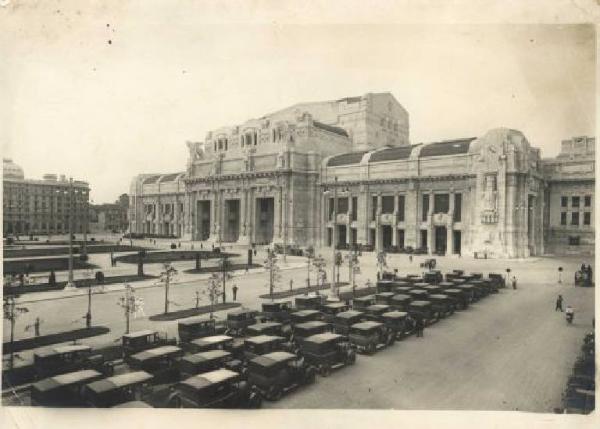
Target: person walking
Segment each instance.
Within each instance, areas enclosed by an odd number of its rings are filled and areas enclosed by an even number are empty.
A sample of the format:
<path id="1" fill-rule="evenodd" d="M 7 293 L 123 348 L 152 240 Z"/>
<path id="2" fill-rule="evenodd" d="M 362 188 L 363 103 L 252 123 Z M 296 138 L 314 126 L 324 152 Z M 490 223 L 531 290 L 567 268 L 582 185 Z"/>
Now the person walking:
<path id="1" fill-rule="evenodd" d="M 516 290 L 517 288 L 517 281 L 516 276 L 513 275 L 512 279 L 511 277 L 511 282 L 513 290 Z"/>
<path id="2" fill-rule="evenodd" d="M 424 326 L 424 322 L 422 317 L 418 317 L 417 316 L 415 325 L 416 333 L 416 337 L 423 337 Z"/>
<path id="3" fill-rule="evenodd" d="M 563 312 L 563 308 L 562 306 L 563 302 L 563 298 L 561 294 L 559 294 L 557 299 L 556 302 L 555 311 L 559 311 Z"/>
<path id="4" fill-rule="evenodd" d="M 232 287 L 233 301 L 235 302 L 236 300 L 238 288 L 237 285 L 235 285 Z"/>

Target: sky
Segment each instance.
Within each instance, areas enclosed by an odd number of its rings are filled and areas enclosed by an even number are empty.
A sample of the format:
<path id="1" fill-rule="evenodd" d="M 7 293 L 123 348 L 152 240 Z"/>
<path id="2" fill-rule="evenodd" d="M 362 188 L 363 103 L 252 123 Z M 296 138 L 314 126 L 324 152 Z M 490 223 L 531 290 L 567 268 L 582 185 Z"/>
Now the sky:
<path id="1" fill-rule="evenodd" d="M 99 3 L 82 8 L 53 6 L 21 12 L 27 19 L 9 23 L 12 36 L 0 43 L 0 140 L 3 154 L 23 167 L 27 178 L 39 178 L 46 173 L 64 174 L 89 182 L 94 203 L 111 202 L 128 190 L 131 180 L 136 174 L 184 171 L 187 158 L 186 141 L 202 141 L 209 130 L 261 116 L 299 102 L 329 100 L 375 92 L 391 92 L 410 114 L 410 141 L 414 143 L 481 135 L 495 127 L 511 127 L 522 131 L 533 146 L 541 147 L 544 158 L 558 154 L 561 140 L 582 135 L 595 135 L 595 28 L 588 25 L 486 25 L 326 23 L 233 20 L 226 22 L 206 19 L 197 4 L 192 8 L 153 8 L 140 13 L 132 1 L 105 8 Z"/>

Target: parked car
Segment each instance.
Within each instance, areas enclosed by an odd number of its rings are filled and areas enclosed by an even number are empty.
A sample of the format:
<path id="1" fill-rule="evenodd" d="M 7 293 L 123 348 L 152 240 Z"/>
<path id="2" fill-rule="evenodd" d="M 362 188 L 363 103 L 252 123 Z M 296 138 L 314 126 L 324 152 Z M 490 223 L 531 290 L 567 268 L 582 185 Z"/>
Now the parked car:
<path id="1" fill-rule="evenodd" d="M 428 283 L 432 284 L 436 284 L 442 281 L 443 281 L 443 276 L 440 270 L 431 270 L 426 272 L 423 275 L 423 280 Z"/>
<path id="2" fill-rule="evenodd" d="M 160 336 L 157 331 L 147 330 L 142 330 L 123 335 L 122 339 L 123 357 L 125 358 L 132 354 L 134 354 L 149 349 L 158 347 L 164 345 L 176 345 L 176 338 L 168 339 Z"/>
<path id="3" fill-rule="evenodd" d="M 258 312 L 254 310 L 239 309 L 229 312 L 227 315 L 226 325 L 227 327 L 226 334 L 233 336 L 245 336 L 247 327 L 256 323 L 256 319 Z"/>
<path id="4" fill-rule="evenodd" d="M 328 323 L 334 323 L 335 318 L 338 314 L 349 310 L 350 306 L 345 303 L 337 301 L 333 303 L 325 304 L 321 307 L 321 311 L 323 314 L 323 320 Z"/>
<path id="5" fill-rule="evenodd" d="M 291 301 L 281 301 L 277 302 L 268 302 L 262 303 L 262 311 L 259 316 L 262 321 L 271 321 L 280 323 L 284 324 L 289 322 L 290 318 L 290 314 L 293 310 Z"/>
<path id="6" fill-rule="evenodd" d="M 368 306 L 376 304 L 375 303 L 375 295 L 369 295 L 361 297 L 360 297 L 353 299 L 352 305 L 353 309 L 353 310 L 362 311 L 368 307 Z"/>
<path id="7" fill-rule="evenodd" d="M 179 372 L 181 378 L 185 379 L 195 375 L 222 368 L 229 369 L 241 373 L 243 369 L 242 362 L 234 358 L 230 352 L 223 350 L 209 350 L 211 351 L 202 352 L 185 356 L 180 359 L 178 363 Z"/>
<path id="8" fill-rule="evenodd" d="M 455 305 L 455 310 L 461 309 L 463 310 L 467 308 L 470 302 L 470 292 L 455 288 L 445 289 L 444 294 L 454 301 Z"/>
<path id="9" fill-rule="evenodd" d="M 312 321 L 323 320 L 323 313 L 320 311 L 312 309 L 308 309 L 306 310 L 302 310 L 291 313 L 290 318 L 292 325 L 295 325 L 301 323 Z"/>
<path id="10" fill-rule="evenodd" d="M 193 353 L 197 353 L 212 350 L 216 350 L 220 349 L 222 350 L 231 351 L 232 345 L 233 347 L 234 338 L 230 336 L 226 335 L 217 335 L 213 336 L 205 337 L 192 340 L 190 343 L 186 343 L 186 351 Z"/>
<path id="11" fill-rule="evenodd" d="M 469 284 L 475 287 L 475 293 L 478 297 L 480 299 L 487 296 L 491 293 L 491 288 L 490 283 L 486 281 L 481 279 L 470 280 Z"/>
<path id="12" fill-rule="evenodd" d="M 389 305 L 379 304 L 369 305 L 365 310 L 365 318 L 368 320 L 381 321 L 381 315 L 387 312 L 391 311 L 391 307 Z"/>
<path id="13" fill-rule="evenodd" d="M 396 286 L 393 291 L 395 294 L 399 294 L 408 295 L 408 293 L 409 291 L 414 289 L 412 286 L 412 285 L 408 286 Z"/>
<path id="14" fill-rule="evenodd" d="M 291 351 L 291 347 L 289 343 L 287 343 L 285 338 L 280 336 L 264 335 L 259 335 L 244 339 L 244 359 L 246 362 L 251 360 L 257 356 L 276 351 Z"/>
<path id="15" fill-rule="evenodd" d="M 489 272 L 488 277 L 492 282 L 495 289 L 497 292 L 497 289 L 506 287 L 506 283 L 504 275 L 496 273 L 490 273 Z"/>
<path id="16" fill-rule="evenodd" d="M 429 295 L 433 294 L 437 294 L 442 293 L 442 288 L 437 285 L 430 285 L 423 288 Z"/>
<path id="17" fill-rule="evenodd" d="M 295 325 L 293 329 L 293 340 L 298 346 L 301 342 L 301 340 L 312 335 L 332 331 L 332 326 L 328 323 L 321 321 L 310 321 Z"/>
<path id="18" fill-rule="evenodd" d="M 154 375 L 154 382 L 160 383 L 177 381 L 179 374 L 178 360 L 183 355 L 183 351 L 180 347 L 169 345 L 171 346 L 162 346 L 137 353 L 130 356 L 125 360 L 131 369 L 136 370 L 141 370 Z"/>
<path id="19" fill-rule="evenodd" d="M 409 295 L 414 299 L 412 300 L 426 300 L 428 296 L 429 295 L 427 291 L 422 289 L 412 289 L 409 291 Z"/>
<path id="20" fill-rule="evenodd" d="M 457 285 L 456 288 L 465 292 L 467 296 L 468 302 L 470 303 L 478 301 L 480 296 L 476 291 L 476 290 L 475 286 L 468 284 L 460 284 L 462 285 Z"/>
<path id="21" fill-rule="evenodd" d="M 327 296 L 321 295 L 307 295 L 305 296 L 299 296 L 295 298 L 295 306 L 297 310 L 302 310 L 309 309 L 318 310 L 324 302 Z"/>
<path id="22" fill-rule="evenodd" d="M 302 356 L 304 356 L 307 363 L 317 368 L 320 375 L 325 377 L 329 375 L 332 369 L 354 364 L 356 360 L 356 355 L 346 337 L 338 334 L 328 332 L 310 336 L 304 339 L 300 344 Z"/>
<path id="23" fill-rule="evenodd" d="M 175 392 L 169 397 L 168 406 L 172 408 L 260 408 L 262 399 L 257 389 L 253 389 L 239 373 L 226 369 L 219 369 L 189 377 L 175 386 Z"/>
<path id="24" fill-rule="evenodd" d="M 446 317 L 453 314 L 455 310 L 454 300 L 447 295 L 443 294 L 431 294 L 427 300 L 431 302 L 433 310 L 436 314 L 436 317 L 439 318 Z"/>
<path id="25" fill-rule="evenodd" d="M 414 331 L 415 325 L 414 320 L 409 316 L 407 312 L 399 311 L 390 311 L 381 315 L 381 320 L 395 335 L 395 339 L 402 339 L 409 335 Z"/>
<path id="26" fill-rule="evenodd" d="M 419 318 L 423 320 L 424 324 L 427 325 L 432 323 L 437 320 L 436 315 L 433 309 L 432 303 L 429 301 L 419 300 L 415 300 L 410 303 L 408 311 L 409 315 L 415 320 Z"/>
<path id="27" fill-rule="evenodd" d="M 252 387 L 256 387 L 265 398 L 272 401 L 280 399 L 284 393 L 301 386 L 313 383 L 315 379 L 316 369 L 311 365 L 307 364 L 303 358 L 291 353 L 279 351 L 259 356 L 250 361 L 248 367 L 248 381 Z"/>
<path id="28" fill-rule="evenodd" d="M 76 371 L 83 369 L 94 369 L 106 375 L 112 375 L 113 369 L 112 363 L 105 361 L 102 355 L 92 355 L 92 347 L 85 345 L 75 345 L 56 346 L 34 352 L 34 369 L 37 379 L 41 379 L 64 373 Z"/>
<path id="29" fill-rule="evenodd" d="M 388 280 L 381 280 L 377 281 L 376 285 L 376 289 L 377 293 L 386 292 L 391 292 L 394 286 L 394 280 L 390 279 Z"/>
<path id="30" fill-rule="evenodd" d="M 397 294 L 392 297 L 391 304 L 390 304 L 392 308 L 398 311 L 404 311 L 404 312 L 408 311 L 408 308 L 410 303 L 413 299 L 410 295 L 402 294 Z"/>
<path id="31" fill-rule="evenodd" d="M 151 395 L 151 391 L 148 387 L 149 383 L 153 380 L 153 376 L 145 371 L 135 371 L 95 381 L 84 386 L 84 398 L 88 406 L 100 408 L 106 408 L 132 401 L 139 400 L 144 400 Z"/>
<path id="32" fill-rule="evenodd" d="M 395 294 L 394 292 L 382 292 L 376 294 L 375 297 L 376 304 L 391 305 L 392 299 Z"/>
<path id="33" fill-rule="evenodd" d="M 454 287 L 455 285 L 456 284 L 450 281 L 445 281 L 444 282 L 440 282 L 437 286 L 443 291 L 447 289 L 455 288 Z"/>
<path id="34" fill-rule="evenodd" d="M 31 406 L 61 407 L 81 407 L 85 405 L 83 397 L 83 387 L 87 384 L 105 377 L 99 371 L 86 369 L 67 373 L 44 379 L 35 383 L 31 387 Z"/>
<path id="35" fill-rule="evenodd" d="M 338 313 L 335 317 L 333 324 L 334 332 L 338 334 L 347 336 L 349 334 L 351 326 L 364 320 L 365 320 L 365 316 L 364 312 L 353 310 L 349 310 L 347 311 Z"/>
<path id="36" fill-rule="evenodd" d="M 264 322 L 262 323 L 258 323 L 248 326 L 245 333 L 249 336 L 266 335 L 280 336 L 284 336 L 283 325 L 277 322 Z"/>
<path id="37" fill-rule="evenodd" d="M 377 350 L 392 345 L 395 341 L 395 334 L 384 323 L 373 321 L 367 321 L 353 324 L 350 329 L 349 338 L 350 342 L 357 350 L 371 354 Z"/>
<path id="38" fill-rule="evenodd" d="M 196 318 L 192 318 L 178 322 L 178 334 L 180 342 L 188 342 L 193 339 L 224 333 L 225 332 L 216 332 L 216 324 L 214 319 Z"/>

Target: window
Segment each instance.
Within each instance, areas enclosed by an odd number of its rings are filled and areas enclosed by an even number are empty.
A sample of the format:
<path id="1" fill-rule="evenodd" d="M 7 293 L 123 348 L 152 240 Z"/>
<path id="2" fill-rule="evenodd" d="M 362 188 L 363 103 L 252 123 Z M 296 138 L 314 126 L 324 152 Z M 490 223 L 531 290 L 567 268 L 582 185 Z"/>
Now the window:
<path id="1" fill-rule="evenodd" d="M 562 196 L 561 199 L 561 207 L 567 207 L 568 205 L 568 197 L 564 196 Z"/>
<path id="2" fill-rule="evenodd" d="M 422 221 L 426 221 L 427 219 L 428 214 L 429 210 L 429 195 L 427 194 L 423 194 L 422 197 Z"/>
<path id="3" fill-rule="evenodd" d="M 378 207 L 377 201 L 377 197 L 375 196 L 373 197 L 372 198 L 372 220 L 374 220 L 376 219 L 377 211 L 377 205 Z"/>
<path id="4" fill-rule="evenodd" d="M 454 207 L 453 220 L 456 222 L 461 222 L 462 202 L 462 194 L 458 193 L 454 195 L 455 202 L 454 200 Z"/>
<path id="5" fill-rule="evenodd" d="M 589 212 L 584 212 L 584 217 L 583 224 L 587 226 L 589 226 L 591 223 L 591 213 Z"/>
<path id="6" fill-rule="evenodd" d="M 400 222 L 404 222 L 405 220 L 405 196 L 401 194 L 398 198 L 398 221 Z"/>
<path id="7" fill-rule="evenodd" d="M 357 219 L 358 198 L 356 197 L 352 197 L 351 217 L 351 219 L 352 221 L 356 221 Z"/>
<path id="8" fill-rule="evenodd" d="M 572 207 L 579 207 L 580 203 L 580 197 L 578 196 L 572 196 Z"/>
<path id="9" fill-rule="evenodd" d="M 333 220 L 334 204 L 334 200 L 333 198 L 329 198 L 329 220 Z"/>
<path id="10" fill-rule="evenodd" d="M 572 212 L 571 215 L 571 225 L 576 226 L 580 225 L 579 224 L 579 212 Z"/>
<path id="11" fill-rule="evenodd" d="M 449 194 L 435 194 L 434 197 L 434 213 L 448 213 L 449 209 Z"/>
<path id="12" fill-rule="evenodd" d="M 563 225 L 567 225 L 567 212 L 561 212 L 561 217 L 560 224 Z"/>
<path id="13" fill-rule="evenodd" d="M 394 212 L 394 197 L 392 196 L 383 196 L 382 199 L 382 213 L 390 214 Z"/>
<path id="14" fill-rule="evenodd" d="M 571 245 L 580 245 L 580 237 L 578 236 L 569 236 L 568 239 L 568 244 Z"/>
<path id="15" fill-rule="evenodd" d="M 338 198 L 338 202 L 337 213 L 347 213 L 348 211 L 348 198 L 344 198 Z"/>
<path id="16" fill-rule="evenodd" d="M 591 207 L 591 196 L 585 196 L 584 199 L 584 206 L 587 207 Z"/>

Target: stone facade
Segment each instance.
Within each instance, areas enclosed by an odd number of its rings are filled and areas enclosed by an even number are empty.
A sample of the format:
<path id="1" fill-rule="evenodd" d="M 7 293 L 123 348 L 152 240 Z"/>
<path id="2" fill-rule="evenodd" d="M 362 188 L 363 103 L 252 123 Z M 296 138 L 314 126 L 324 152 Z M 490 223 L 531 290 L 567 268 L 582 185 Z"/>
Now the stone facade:
<path id="1" fill-rule="evenodd" d="M 73 181 L 72 186 L 63 174 L 59 179 L 55 174 L 45 174 L 42 180 L 26 179 L 22 169 L 9 159 L 3 159 L 3 235 L 50 235 L 68 234 L 69 228 L 69 213 L 72 206 L 74 233 L 83 233 L 87 221 L 86 212 L 89 196 L 89 187 L 86 182 L 77 180 Z"/>
<path id="2" fill-rule="evenodd" d="M 409 144 L 408 114 L 390 93 L 381 93 L 317 103 L 302 103 L 236 126 L 224 127 L 208 132 L 204 142 L 188 142 L 189 157 L 186 172 L 164 175 L 141 175 L 133 179 L 130 196 L 130 219 L 133 232 L 177 236 L 184 239 L 245 244 L 281 243 L 297 245 L 344 246 L 358 243 L 378 249 L 409 247 L 426 249 L 430 254 L 480 254 L 489 257 L 525 257 L 545 253 L 552 215 L 559 210 L 554 201 L 565 181 L 550 165 L 566 165 L 568 155 L 541 161 L 539 149 L 532 147 L 520 131 L 502 128 L 493 129 L 482 136 L 423 144 Z M 582 148 L 576 145 L 579 157 L 585 157 L 592 192 L 594 183 L 593 158 L 580 154 Z"/>

